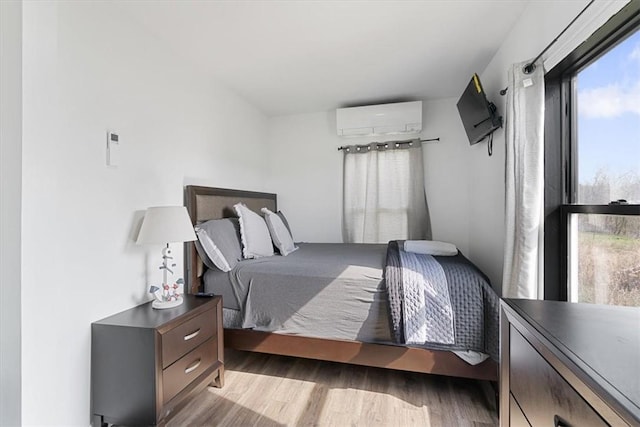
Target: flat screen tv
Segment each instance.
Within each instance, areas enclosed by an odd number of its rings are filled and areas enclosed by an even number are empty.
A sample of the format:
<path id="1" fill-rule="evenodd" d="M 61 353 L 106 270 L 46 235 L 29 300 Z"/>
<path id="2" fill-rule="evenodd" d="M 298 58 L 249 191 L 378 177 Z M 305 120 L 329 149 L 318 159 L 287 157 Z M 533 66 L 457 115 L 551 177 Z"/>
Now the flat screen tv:
<path id="1" fill-rule="evenodd" d="M 478 143 L 494 131 L 502 126 L 502 117 L 498 116 L 496 107 L 493 103 L 488 102 L 479 78 L 475 73 L 458 101 L 457 107 L 466 132 L 471 145 Z"/>

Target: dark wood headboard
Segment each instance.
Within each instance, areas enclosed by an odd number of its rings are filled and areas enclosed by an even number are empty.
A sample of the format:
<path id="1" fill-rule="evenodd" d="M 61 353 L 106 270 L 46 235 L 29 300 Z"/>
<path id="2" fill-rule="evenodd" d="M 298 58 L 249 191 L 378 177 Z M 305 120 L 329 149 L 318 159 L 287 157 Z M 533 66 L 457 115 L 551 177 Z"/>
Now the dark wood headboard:
<path id="1" fill-rule="evenodd" d="M 190 216 L 193 226 L 208 220 L 233 217 L 237 217 L 233 206 L 237 203 L 242 202 L 253 211 L 260 213 L 261 208 L 266 207 L 273 212 L 277 212 L 277 194 L 198 186 L 185 186 L 184 197 L 184 202 Z M 184 268 L 186 279 L 186 292 L 193 293 L 203 291 L 202 276 L 206 268 L 199 258 L 194 242 L 185 242 Z"/>

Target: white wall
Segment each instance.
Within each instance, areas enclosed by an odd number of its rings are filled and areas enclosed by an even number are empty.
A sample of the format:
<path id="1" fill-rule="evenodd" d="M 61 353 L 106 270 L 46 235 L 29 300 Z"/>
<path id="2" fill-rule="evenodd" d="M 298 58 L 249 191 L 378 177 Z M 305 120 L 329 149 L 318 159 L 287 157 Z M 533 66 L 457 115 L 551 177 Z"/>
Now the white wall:
<path id="1" fill-rule="evenodd" d="M 423 101 L 423 138 L 439 137 L 440 141 L 436 143 L 427 143 L 423 145 L 425 161 L 425 186 L 431 219 L 433 239 L 454 243 L 469 258 L 469 229 L 468 218 L 471 208 L 469 201 L 470 184 L 476 178 L 469 174 L 469 153 L 471 149 L 456 107 L 457 98 Z"/>
<path id="2" fill-rule="evenodd" d="M 335 133 L 335 114 L 322 112 L 316 113 L 276 117 L 269 120 L 269 159 L 268 185 L 269 191 L 278 194 L 278 208 L 284 212 L 291 227 L 293 236 L 296 241 L 318 242 L 341 242 L 342 192 L 342 154 L 336 150 L 342 144 Z"/>
<path id="3" fill-rule="evenodd" d="M 23 217 L 22 396 L 22 422 L 26 425 L 89 425 L 90 415 L 90 323 L 148 300 L 147 285 L 159 282 L 160 247 L 142 248 L 133 243 L 144 208 L 156 205 L 182 205 L 184 184 L 192 183 L 222 187 L 264 190 L 266 146 L 263 142 L 267 129 L 265 116 L 234 94 L 190 70 L 176 55 L 162 49 L 157 41 L 116 11 L 110 2 L 28 2 L 24 4 L 24 62 Z M 105 167 L 106 129 L 118 132 L 122 142 L 122 162 L 118 168 Z M 174 245 L 178 275 L 182 275 L 182 245 Z"/>
<path id="4" fill-rule="evenodd" d="M 269 191 L 277 192 L 279 199 L 279 208 L 284 211 L 290 223 L 296 240 L 316 242 L 341 242 L 343 154 L 336 149 L 342 145 L 367 143 L 374 140 L 405 139 L 412 136 L 391 136 L 373 139 L 357 138 L 341 138 L 336 135 L 335 111 L 270 118 L 269 147 Z M 467 219 L 469 182 L 467 172 L 466 154 L 469 148 L 465 134 L 458 117 L 454 99 L 431 100 L 423 103 L 423 138 L 441 137 L 441 141 L 437 143 L 427 143 L 423 145 L 425 162 L 425 184 L 434 238 L 453 242 L 466 252 L 468 245 Z"/>
<path id="5" fill-rule="evenodd" d="M 21 270 L 21 219 L 22 95 L 22 1 L 0 1 L 0 199 L 0 425 L 5 426 L 19 425 L 21 421 Z"/>

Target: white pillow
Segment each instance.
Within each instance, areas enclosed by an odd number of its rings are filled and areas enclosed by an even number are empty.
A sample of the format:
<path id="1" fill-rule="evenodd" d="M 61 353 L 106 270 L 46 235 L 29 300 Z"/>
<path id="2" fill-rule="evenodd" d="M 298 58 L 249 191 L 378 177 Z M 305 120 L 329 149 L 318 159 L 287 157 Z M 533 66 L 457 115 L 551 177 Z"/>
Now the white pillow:
<path id="1" fill-rule="evenodd" d="M 279 215 L 266 208 L 262 208 L 261 210 L 265 215 L 265 220 L 274 244 L 278 249 L 281 255 L 285 256 L 298 249 L 294 244 L 291 234 Z"/>
<path id="2" fill-rule="evenodd" d="M 258 214 L 250 210 L 244 203 L 239 203 L 233 206 L 239 218 L 241 239 L 243 247 L 243 255 L 244 259 L 265 257 L 274 255 L 272 241 L 265 220 Z"/>
<path id="3" fill-rule="evenodd" d="M 454 244 L 446 242 L 426 240 L 406 240 L 404 243 L 404 251 L 435 256 L 454 256 L 458 254 L 458 249 Z"/>

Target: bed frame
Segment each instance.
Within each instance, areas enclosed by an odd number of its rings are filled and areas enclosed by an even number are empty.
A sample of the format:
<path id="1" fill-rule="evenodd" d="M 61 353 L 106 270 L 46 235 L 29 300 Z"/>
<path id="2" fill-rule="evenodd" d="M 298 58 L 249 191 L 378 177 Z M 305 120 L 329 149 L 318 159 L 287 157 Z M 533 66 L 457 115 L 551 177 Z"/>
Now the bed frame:
<path id="1" fill-rule="evenodd" d="M 421 348 L 307 337 L 240 329 L 224 329 L 225 347 L 240 350 L 306 358 L 416 372 L 493 381 L 498 381 L 498 364 L 490 359 L 474 366 L 468 364 L 451 352 Z M 197 186 L 185 186 L 185 204 L 194 225 L 207 220 L 236 216 L 232 206 L 236 203 L 242 202 L 258 213 L 263 206 L 277 212 L 277 194 L 254 192 Z M 205 268 L 197 253 L 194 243 L 188 241 L 185 245 L 185 272 L 188 292 L 193 293 L 203 290 L 202 277 Z"/>

